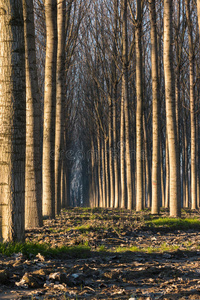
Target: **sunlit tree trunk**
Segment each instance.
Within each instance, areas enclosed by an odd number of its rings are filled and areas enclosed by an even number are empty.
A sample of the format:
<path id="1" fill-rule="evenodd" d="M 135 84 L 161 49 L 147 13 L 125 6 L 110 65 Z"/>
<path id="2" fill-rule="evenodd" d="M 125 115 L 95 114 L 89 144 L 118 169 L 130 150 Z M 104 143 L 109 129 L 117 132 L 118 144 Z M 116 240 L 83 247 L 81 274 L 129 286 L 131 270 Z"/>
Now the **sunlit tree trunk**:
<path id="1" fill-rule="evenodd" d="M 137 100 L 136 123 L 136 177 L 136 210 L 139 211 L 143 209 L 143 199 L 144 195 L 143 190 L 143 125 L 143 93 L 142 70 L 142 52 L 141 45 L 142 23 L 142 10 L 141 12 L 142 7 L 141 0 L 137 0 L 137 25 L 135 31 L 136 53 L 136 92 Z"/>
<path id="2" fill-rule="evenodd" d="M 180 217 L 181 213 L 180 198 L 180 189 L 179 162 L 177 150 L 177 141 L 178 143 L 177 134 L 176 122 L 175 105 L 175 88 L 174 83 L 173 54 L 172 47 L 173 43 L 172 20 L 172 12 L 173 8 L 172 4 L 172 0 L 164 0 L 164 62 L 165 84 L 166 108 L 167 130 L 168 135 L 169 157 L 170 179 L 170 216 L 176 217 Z"/>
<path id="3" fill-rule="evenodd" d="M 151 210 L 152 214 L 158 214 L 160 209 L 161 189 L 160 183 L 161 183 L 160 179 L 161 175 L 160 154 L 160 119 L 159 121 L 160 111 L 159 83 L 158 68 L 158 62 L 157 39 L 156 16 L 155 4 L 155 0 L 150 0 L 149 3 L 150 12 L 151 32 L 151 50 L 152 72 L 152 87 L 153 109 L 153 114 L 152 118 L 153 132 L 152 140 L 153 142 L 152 165 L 152 208 Z"/>
<path id="4" fill-rule="evenodd" d="M 25 183 L 25 228 L 33 228 L 42 226 L 42 171 L 40 147 L 40 141 L 41 109 L 39 95 L 38 81 L 36 65 L 35 31 L 34 23 L 33 0 L 23 0 L 24 27 L 25 45 L 26 69 L 26 160 Z"/>
<path id="5" fill-rule="evenodd" d="M 55 137 L 55 115 L 56 93 L 56 69 L 57 47 L 57 8 L 57 4 L 56 0 L 45 0 L 45 7 L 46 29 L 46 50 L 45 71 L 44 106 L 44 114 L 43 137 L 43 170 L 42 174 L 43 200 L 43 215 L 54 218 L 55 216 L 55 169 L 54 165 Z"/>
<path id="6" fill-rule="evenodd" d="M 57 30 L 58 34 L 57 57 L 57 71 L 56 94 L 56 111 L 55 134 L 55 213 L 58 214 L 60 213 L 61 205 L 61 171 L 63 151 L 63 131 L 64 115 L 65 89 L 65 31 L 66 9 L 66 1 L 62 0 L 57 2 Z"/>
<path id="7" fill-rule="evenodd" d="M 15 242 L 24 241 L 25 234 L 24 225 L 25 181 L 25 157 L 26 115 L 25 86 L 24 28 L 22 0 L 0 0 L 0 90 L 0 178 L 0 241 Z"/>

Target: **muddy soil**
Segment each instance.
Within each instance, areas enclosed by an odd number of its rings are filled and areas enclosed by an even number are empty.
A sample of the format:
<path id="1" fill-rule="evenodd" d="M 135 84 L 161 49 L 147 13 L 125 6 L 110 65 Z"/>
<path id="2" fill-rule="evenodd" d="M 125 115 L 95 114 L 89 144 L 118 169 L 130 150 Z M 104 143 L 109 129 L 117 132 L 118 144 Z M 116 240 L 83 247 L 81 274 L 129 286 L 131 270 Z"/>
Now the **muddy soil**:
<path id="1" fill-rule="evenodd" d="M 11 255 L 10 257 L 0 255 L 0 299 L 132 299 L 143 300 L 170 299 L 200 299 L 200 232 L 196 229 L 173 229 L 163 226 L 157 228 L 149 226 L 146 222 L 159 216 L 151 216 L 148 210 L 141 213 L 129 212 L 124 210 L 88 209 L 76 208 L 62 211 L 61 215 L 54 220 L 45 220 L 43 228 L 26 231 L 26 242 L 49 243 L 53 247 L 85 245 L 91 248 L 83 255 L 74 257 L 67 254 L 56 257 L 45 257 L 40 254 L 26 256 L 20 253 Z M 199 211 L 193 212 L 188 210 L 183 212 L 183 217 L 199 217 Z M 161 216 L 168 216 L 168 211 L 162 211 Z"/>

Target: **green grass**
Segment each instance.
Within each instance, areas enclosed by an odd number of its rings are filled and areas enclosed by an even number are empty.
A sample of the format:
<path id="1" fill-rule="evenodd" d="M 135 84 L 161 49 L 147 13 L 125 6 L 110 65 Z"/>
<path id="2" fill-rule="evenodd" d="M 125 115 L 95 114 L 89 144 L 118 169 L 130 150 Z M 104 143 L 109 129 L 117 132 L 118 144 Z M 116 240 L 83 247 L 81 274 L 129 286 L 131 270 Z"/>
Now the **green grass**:
<path id="1" fill-rule="evenodd" d="M 122 247 L 120 246 L 118 247 L 113 251 L 118 253 L 130 251 L 133 252 L 138 252 L 140 251 L 145 252 L 141 250 L 143 249 L 139 249 L 139 248 L 135 246 L 129 247 Z"/>
<path id="2" fill-rule="evenodd" d="M 56 257 L 64 255 L 68 255 L 75 258 L 85 258 L 89 256 L 90 256 L 90 247 L 87 245 L 81 245 L 66 247 L 68 246 L 56 247 L 52 247 L 48 244 L 42 243 L 44 244 L 34 243 L 0 243 L 0 253 L 4 255 L 9 256 L 15 253 L 19 253 L 20 252 L 29 257 L 31 255 L 29 254 L 36 255 L 39 253 L 44 256 L 47 257 Z"/>
<path id="3" fill-rule="evenodd" d="M 92 231 L 94 228 L 90 225 L 80 225 L 82 226 L 78 226 L 74 228 L 74 230 L 78 230 L 82 233 L 87 233 L 88 231 Z"/>
<path id="4" fill-rule="evenodd" d="M 129 247 L 118 247 L 111 251 L 119 253 L 121 253 L 129 251 L 132 252 L 136 252 L 153 253 L 159 253 L 175 251 L 179 249 L 179 245 L 173 246 L 174 245 L 168 246 L 165 242 L 158 247 L 146 247 L 140 248 L 135 246 Z"/>
<path id="5" fill-rule="evenodd" d="M 196 218 L 188 218 L 184 219 L 178 218 L 159 218 L 149 221 L 145 221 L 146 225 L 156 227 L 165 227 L 173 229 L 182 230 L 194 229 L 199 230 L 200 228 L 200 220 Z"/>
<path id="6" fill-rule="evenodd" d="M 97 250 L 99 252 L 107 252 L 107 250 L 105 246 L 103 245 L 102 245 L 98 247 Z"/>

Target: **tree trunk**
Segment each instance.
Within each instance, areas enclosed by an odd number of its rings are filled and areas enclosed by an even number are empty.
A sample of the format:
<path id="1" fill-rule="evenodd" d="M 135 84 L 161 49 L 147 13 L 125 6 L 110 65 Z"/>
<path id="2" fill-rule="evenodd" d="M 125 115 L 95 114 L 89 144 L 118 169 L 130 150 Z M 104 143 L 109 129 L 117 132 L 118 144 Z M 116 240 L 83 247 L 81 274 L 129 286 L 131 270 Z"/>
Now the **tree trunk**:
<path id="1" fill-rule="evenodd" d="M 123 52 L 122 54 L 123 68 L 122 83 L 124 100 L 124 104 L 125 126 L 125 141 L 126 153 L 125 157 L 126 167 L 126 175 L 127 195 L 127 207 L 128 209 L 132 209 L 133 205 L 132 188 L 132 179 L 131 166 L 130 147 L 130 143 L 129 122 L 129 105 L 128 84 L 128 47 L 127 26 L 127 0 L 123 0 L 123 15 L 122 34 L 122 38 Z"/>
<path id="2" fill-rule="evenodd" d="M 142 29 L 141 31 L 142 21 L 141 0 L 137 0 L 137 24 L 135 32 L 136 46 L 136 90 L 137 100 L 136 123 L 136 173 L 137 171 L 136 178 L 137 182 L 136 183 L 136 210 L 139 211 L 143 209 L 143 199 L 144 195 L 143 190 L 143 125 L 143 93 L 142 70 L 142 58 L 141 39 Z"/>
<path id="3" fill-rule="evenodd" d="M 105 209 L 106 206 L 106 182 L 105 167 L 105 153 L 104 144 L 102 141 L 101 146 L 101 152 L 102 168 L 102 204 Z"/>
<path id="4" fill-rule="evenodd" d="M 103 207 L 103 199 L 102 184 L 101 167 L 102 160 L 101 155 L 101 149 L 100 140 L 99 133 L 98 131 L 97 140 L 97 141 L 98 159 L 97 157 L 98 161 L 98 177 L 99 193 L 99 207 Z"/>
<path id="5" fill-rule="evenodd" d="M 163 156 L 161 144 L 160 142 L 160 162 L 161 170 L 160 168 L 161 174 L 161 199 L 162 207 L 165 207 L 165 196 L 164 181 L 164 171 L 163 160 Z"/>
<path id="6" fill-rule="evenodd" d="M 117 119 L 116 115 L 117 105 L 117 76 L 115 58 L 113 61 L 113 79 L 114 83 L 113 90 L 113 132 L 114 158 L 114 182 L 115 186 L 114 197 L 114 207 L 117 208 L 119 207 L 119 182 L 118 157 L 118 153 L 119 149 L 117 147 Z M 114 15 L 115 13 L 114 22 L 115 30 L 114 35 L 114 39 L 113 48 L 114 58 L 118 57 L 117 56 L 117 49 L 116 45 L 118 30 L 118 0 L 114 0 Z"/>
<path id="7" fill-rule="evenodd" d="M 66 9 L 66 0 L 61 0 L 63 1 L 58 1 L 57 8 L 57 29 L 58 35 L 57 58 L 57 71 L 56 94 L 56 111 L 55 134 L 55 212 L 57 215 L 60 213 L 61 205 L 61 173 L 63 146 L 63 133 L 64 115 L 65 89 L 65 31 Z"/>
<path id="8" fill-rule="evenodd" d="M 108 170 L 109 172 L 108 167 L 108 157 L 107 142 L 108 141 L 106 137 L 104 140 L 104 147 L 105 163 L 105 178 L 106 188 L 106 192 L 105 196 L 106 194 L 105 201 L 105 207 L 107 207 L 108 208 L 110 204 L 108 203 L 110 203 L 109 199 L 110 201 L 109 196 L 109 181 Z"/>
<path id="9" fill-rule="evenodd" d="M 166 175 L 165 186 L 165 208 L 169 208 L 169 196 L 170 198 L 169 191 L 170 178 L 169 161 L 169 155 L 168 140 L 167 129 L 166 131 L 166 137 L 165 154 L 165 168 L 166 172 L 165 177 Z"/>
<path id="10" fill-rule="evenodd" d="M 149 152 L 148 145 L 148 141 L 147 132 L 145 116 L 143 113 L 143 120 L 144 138 L 144 146 L 145 150 L 144 159 L 144 172 L 143 172 L 145 176 L 143 177 L 146 178 L 146 185 L 144 182 L 144 186 L 146 186 L 146 191 L 145 195 L 147 196 L 147 201 L 144 200 L 144 204 L 146 201 L 147 207 L 150 208 L 151 206 L 152 198 L 151 181 L 151 173 Z"/>
<path id="11" fill-rule="evenodd" d="M 197 1 L 197 10 L 198 18 L 199 32 L 199 36 L 200 34 L 200 1 L 198 0 Z"/>
<path id="12" fill-rule="evenodd" d="M 25 183 L 25 228 L 30 228 L 41 227 L 43 223 L 42 218 L 42 171 L 40 146 L 41 112 L 38 83 L 36 64 L 35 30 L 34 23 L 33 0 L 23 0 L 24 27 L 26 68 L 26 160 Z"/>
<path id="13" fill-rule="evenodd" d="M 0 241 L 9 242 L 19 242 L 24 241 L 25 236 L 24 223 L 25 183 L 25 151 L 26 121 L 25 81 L 24 32 L 23 10 L 22 0 L 0 0 L 0 70 L 1 74 L 0 89 L 0 178 Z"/>
<path id="14" fill-rule="evenodd" d="M 109 122 L 108 126 L 109 136 L 109 152 L 108 150 L 109 158 L 109 176 L 110 190 L 109 188 L 110 194 L 110 199 L 109 197 L 110 203 L 110 207 L 113 208 L 114 206 L 114 181 L 113 164 L 113 152 L 112 143 L 113 139 L 112 130 L 112 103 L 113 99 L 111 97 L 109 100 Z"/>
<path id="15" fill-rule="evenodd" d="M 122 86 L 121 106 L 121 110 L 120 131 L 120 169 L 121 179 L 120 177 L 121 183 L 120 206 L 121 208 L 125 208 L 126 207 L 125 196 L 126 193 L 125 188 L 125 168 L 124 153 L 125 149 L 124 140 L 124 96 L 123 94 L 124 90 Z"/>
<path id="16" fill-rule="evenodd" d="M 181 213 L 180 198 L 180 192 L 179 159 L 179 155 L 176 146 L 178 142 L 177 135 L 176 121 L 175 102 L 175 92 L 174 79 L 173 58 L 173 54 L 172 47 L 173 43 L 172 30 L 172 12 L 173 8 L 172 4 L 172 0 L 164 0 L 164 62 L 165 84 L 166 108 L 167 130 L 168 135 L 169 155 L 170 181 L 170 216 L 175 217 L 180 217 Z"/>
<path id="17" fill-rule="evenodd" d="M 151 32 L 151 50 L 152 72 L 152 87 L 153 109 L 153 113 L 152 120 L 153 130 L 152 128 L 153 134 L 152 138 L 153 142 L 152 165 L 152 205 L 151 214 L 158 214 L 160 209 L 161 189 L 161 183 L 160 179 L 161 175 L 160 152 L 160 117 L 159 119 L 160 113 L 160 97 L 159 92 L 160 88 L 159 85 L 158 66 L 158 62 L 157 39 L 156 16 L 155 4 L 155 0 L 150 0 L 149 3 L 150 12 Z"/>
<path id="18" fill-rule="evenodd" d="M 189 208 L 189 182 L 188 165 L 188 140 L 187 136 L 188 132 L 187 131 L 186 121 L 185 119 L 184 126 L 184 133 L 185 131 L 184 140 L 184 150 L 185 156 L 184 154 L 185 158 L 184 156 L 185 160 L 185 163 L 183 167 L 185 168 L 185 207 L 188 208 Z"/>
<path id="19" fill-rule="evenodd" d="M 189 49 L 189 58 L 190 80 L 190 106 L 191 138 L 191 209 L 196 209 L 197 207 L 197 186 L 196 165 L 196 133 L 195 108 L 194 77 L 194 63 L 193 38 L 192 25 L 190 17 L 190 5 L 188 0 L 185 0 L 186 8 L 186 13 L 188 29 Z"/>
<path id="20" fill-rule="evenodd" d="M 55 114 L 56 92 L 56 68 L 57 46 L 57 23 L 56 25 L 57 5 L 56 0 L 45 0 L 45 7 L 46 29 L 46 49 L 45 72 L 45 80 L 44 103 L 44 115 L 43 138 L 43 170 L 42 174 L 43 196 L 43 215 L 53 218 L 55 217 L 55 168 L 54 164 L 55 138 Z"/>

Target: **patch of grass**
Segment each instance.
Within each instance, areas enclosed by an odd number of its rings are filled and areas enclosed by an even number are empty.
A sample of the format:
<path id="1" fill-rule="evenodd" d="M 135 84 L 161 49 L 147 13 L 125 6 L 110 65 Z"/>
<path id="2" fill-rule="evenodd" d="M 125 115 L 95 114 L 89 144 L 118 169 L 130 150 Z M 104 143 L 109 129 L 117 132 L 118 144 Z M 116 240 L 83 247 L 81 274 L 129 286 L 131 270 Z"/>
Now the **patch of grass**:
<path id="1" fill-rule="evenodd" d="M 151 253 L 157 252 L 161 253 L 166 252 L 170 252 L 175 251 L 179 249 L 179 246 L 177 245 L 168 245 L 165 243 L 162 244 L 158 247 L 147 247 L 144 252 Z"/>
<path id="2" fill-rule="evenodd" d="M 97 251 L 102 252 L 106 252 L 107 250 L 105 246 L 103 245 L 102 245 L 98 247 Z"/>
<path id="3" fill-rule="evenodd" d="M 199 230 L 200 228 L 200 220 L 196 218 L 188 218 L 184 219 L 178 218 L 160 218 L 149 221 L 147 221 L 145 222 L 147 226 L 160 227 L 165 227 L 173 229 L 182 230 L 194 229 Z"/>
<path id="4" fill-rule="evenodd" d="M 43 244 L 35 243 L 0 243 L 0 251 L 3 255 L 10 256 L 15 253 L 19 253 L 20 252 L 29 257 L 31 255 L 29 254 L 36 255 L 39 253 L 44 256 L 47 257 L 58 257 L 66 254 L 75 258 L 84 258 L 90 256 L 90 247 L 87 245 L 81 245 L 66 247 L 68 246 L 56 247 L 52 247 L 48 244 L 44 243 Z"/>
<path id="5" fill-rule="evenodd" d="M 146 247 L 140 248 L 135 246 L 129 247 L 118 247 L 111 251 L 121 253 L 129 251 L 132 252 L 137 252 L 152 253 L 156 252 L 158 253 L 169 252 L 174 251 L 179 249 L 179 246 L 168 246 L 165 242 L 158 247 Z"/>
<path id="6" fill-rule="evenodd" d="M 82 226 L 78 226 L 73 229 L 78 230 L 82 233 L 85 233 L 94 229 L 93 228 L 91 225 L 80 225 Z"/>
<path id="7" fill-rule="evenodd" d="M 118 252 L 118 253 L 130 251 L 133 252 L 138 252 L 143 250 L 141 249 L 139 249 L 139 248 L 135 246 L 129 247 L 124 247 L 118 246 L 120 247 L 115 248 L 114 252 Z"/>

